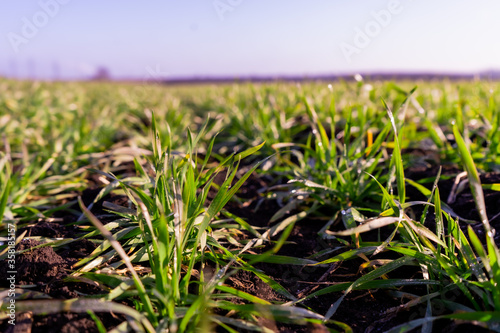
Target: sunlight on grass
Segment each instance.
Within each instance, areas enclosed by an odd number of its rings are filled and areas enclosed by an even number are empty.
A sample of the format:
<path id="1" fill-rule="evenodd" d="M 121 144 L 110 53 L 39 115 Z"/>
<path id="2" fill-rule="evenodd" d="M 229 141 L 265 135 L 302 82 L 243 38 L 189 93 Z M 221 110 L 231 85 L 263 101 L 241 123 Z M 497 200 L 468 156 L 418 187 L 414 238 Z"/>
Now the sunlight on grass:
<path id="1" fill-rule="evenodd" d="M 32 286 L 16 285 L 17 310 L 46 315 L 67 311 L 90 314 L 100 331 L 105 330 L 100 313 L 119 313 L 121 322 L 112 332 L 274 331 L 276 327 L 325 328 L 333 332 L 353 330 L 339 314 L 356 292 L 384 290 L 399 306 L 380 309 L 387 318 L 403 310 L 419 314 L 388 332 L 403 332 L 417 328 L 430 333 L 442 321 L 467 322 L 500 333 L 500 253 L 495 232 L 499 217 L 487 197 L 499 189 L 498 182 L 480 181 L 500 172 L 500 105 L 497 82 L 417 82 L 365 82 L 307 83 L 295 85 L 285 83 L 182 86 L 137 86 L 129 84 L 19 82 L 0 79 L 0 216 L 1 220 L 0 259 L 8 259 L 8 223 L 23 231 L 16 234 L 15 245 L 31 239 L 41 242 L 33 248 L 16 252 L 17 257 L 36 249 L 51 248 L 59 253 L 84 239 L 96 247 L 72 265 L 65 282 L 93 285 L 98 292 L 73 299 L 36 299 L 51 297 Z M 47 237 L 29 233 L 39 223 L 64 223 L 75 229 L 74 237 Z M 273 274 L 269 267 L 300 271 L 295 290 L 286 278 Z M 476 210 L 467 215 L 453 201 L 468 192 Z M 304 256 L 298 237 L 321 244 Z M 251 276 L 250 289 L 234 282 L 240 275 Z M 277 297 L 254 294 L 256 283 Z M 451 291 L 457 296 L 436 307 L 437 301 Z M 302 274 L 309 268 L 323 269 L 321 276 Z M 315 230 L 313 237 L 300 235 L 304 226 Z M 350 273 L 335 275 L 338 268 L 351 267 Z M 7 318 L 6 302 L 2 303 L 1 319 Z M 110 201 L 114 196 L 122 200 L 119 204 Z M 0 292 L 7 301 L 5 287 Z M 421 169 L 425 176 L 415 178 Z M 314 305 L 319 298 L 323 307 Z"/>

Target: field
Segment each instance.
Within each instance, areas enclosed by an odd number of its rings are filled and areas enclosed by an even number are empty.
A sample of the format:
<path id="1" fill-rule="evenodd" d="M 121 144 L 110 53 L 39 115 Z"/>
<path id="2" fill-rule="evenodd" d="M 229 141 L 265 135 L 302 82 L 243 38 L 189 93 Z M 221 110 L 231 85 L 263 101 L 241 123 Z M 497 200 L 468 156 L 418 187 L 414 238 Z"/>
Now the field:
<path id="1" fill-rule="evenodd" d="M 358 77 L 359 81 L 341 82 L 196 85 L 157 85 L 91 82 L 53 83 L 0 80 L 0 292 L 3 300 L 0 314 L 1 332 L 404 332 L 408 331 L 437 332 L 500 332 L 500 234 L 494 232 L 500 228 L 500 83 L 483 81 L 373 82 Z"/>

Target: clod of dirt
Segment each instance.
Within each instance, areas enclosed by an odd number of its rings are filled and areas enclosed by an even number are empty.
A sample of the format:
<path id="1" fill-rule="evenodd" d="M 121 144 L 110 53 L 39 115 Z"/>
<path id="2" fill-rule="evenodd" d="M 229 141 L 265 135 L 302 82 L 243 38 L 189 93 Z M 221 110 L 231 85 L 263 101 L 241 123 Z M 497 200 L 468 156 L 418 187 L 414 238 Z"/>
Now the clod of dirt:
<path id="1" fill-rule="evenodd" d="M 55 278 L 65 273 L 64 261 L 50 246 L 34 249 L 33 249 L 16 256 L 16 264 L 17 276 L 16 283 L 19 285 L 41 285 L 46 284 Z M 20 243 L 18 247 L 18 251 L 29 249 L 42 243 L 34 240 L 25 240 Z M 1 275 L 5 275 L 7 270 L 5 266 L 7 263 L 0 263 L 0 279 L 2 282 L 7 280 Z"/>

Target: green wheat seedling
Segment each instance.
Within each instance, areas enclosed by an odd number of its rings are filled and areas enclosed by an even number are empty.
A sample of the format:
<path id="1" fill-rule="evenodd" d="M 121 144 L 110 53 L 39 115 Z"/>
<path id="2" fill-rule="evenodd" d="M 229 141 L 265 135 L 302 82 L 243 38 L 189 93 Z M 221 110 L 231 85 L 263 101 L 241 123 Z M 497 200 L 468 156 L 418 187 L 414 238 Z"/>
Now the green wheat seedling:
<path id="1" fill-rule="evenodd" d="M 207 126 L 213 126 L 213 122 L 208 121 L 198 136 L 194 137 L 188 132 L 189 151 L 183 156 L 171 151 L 170 146 L 164 147 L 153 115 L 153 154 L 151 164 L 155 173 L 151 178 L 136 160 L 136 168 L 144 184 L 141 188 L 129 185 L 126 180 L 119 180 L 112 175 L 106 175 L 118 182 L 137 208 L 137 213 L 129 216 L 138 226 L 125 229 L 128 233 L 114 236 L 124 236 L 127 241 L 123 244 L 133 259 L 141 260 L 141 254 L 147 258 L 151 267 L 151 274 L 148 278 L 149 284 L 137 289 L 138 295 L 143 299 L 148 299 L 150 294 L 154 296 L 155 310 L 144 301 L 139 310 L 146 311 L 153 325 L 167 327 L 172 330 L 186 331 L 204 323 L 211 297 L 217 283 L 221 281 L 228 267 L 223 268 L 206 280 L 204 276 L 204 259 L 206 251 L 228 253 L 211 234 L 210 224 L 247 178 L 258 167 L 258 163 L 239 179 L 235 181 L 239 161 L 259 149 L 259 146 L 228 158 L 216 168 L 205 170 L 213 143 L 212 139 L 202 164 L 198 166 L 198 159 L 194 148 Z M 208 208 L 204 206 L 215 176 L 222 171 L 226 172 L 226 177 Z M 106 299 L 110 300 L 122 296 L 120 284 Z M 194 294 L 189 289 L 196 286 L 199 295 Z M 108 247 L 103 244 L 100 250 L 104 251 Z"/>
<path id="2" fill-rule="evenodd" d="M 221 325 L 231 331 L 231 326 L 257 329 L 255 308 L 266 312 L 275 320 L 290 320 L 281 312 L 294 313 L 293 319 L 317 320 L 321 318 L 313 313 L 303 309 L 288 306 L 284 308 L 276 306 L 223 284 L 226 277 L 235 272 L 230 266 L 236 266 L 252 272 L 279 291 L 285 292 L 281 286 L 251 266 L 255 262 L 264 261 L 279 250 L 291 230 L 295 221 L 288 220 L 285 231 L 272 251 L 253 258 L 249 264 L 239 258 L 243 252 L 262 243 L 262 238 L 232 250 L 225 247 L 220 242 L 227 233 L 215 221 L 224 206 L 235 194 L 248 177 L 261 163 L 256 164 L 236 179 L 240 161 L 259 150 L 262 144 L 226 158 L 215 167 L 207 167 L 215 138 L 210 141 L 204 157 L 200 159 L 195 148 L 202 137 L 215 123 L 211 120 L 207 120 L 197 137 L 188 132 L 189 148 L 187 154 L 179 154 L 163 144 L 153 115 L 153 152 L 150 164 L 155 173 L 151 176 L 136 160 L 136 168 L 140 179 L 119 179 L 110 174 L 106 176 L 120 184 L 122 189 L 137 208 L 136 212 L 116 212 L 126 219 L 130 219 L 130 223 L 121 224 L 124 228 L 112 234 L 83 208 L 90 220 L 107 238 L 92 255 L 75 266 L 80 268 L 75 276 L 81 275 L 111 287 L 110 293 L 102 299 L 108 301 L 124 299 L 137 295 L 142 302 L 135 302 L 137 310 L 146 313 L 153 326 L 181 332 Z M 122 263 L 140 262 L 147 259 L 152 272 L 142 278 L 134 274 L 133 282 L 116 277 L 113 281 L 107 276 L 90 272 L 94 268 L 108 262 L 116 253 L 124 260 L 110 265 L 116 269 Z M 215 308 L 239 313 L 240 319 L 209 314 Z M 232 297 L 239 297 L 251 302 L 248 306 L 242 307 L 227 301 Z M 223 183 L 215 186 L 214 179 L 221 171 L 225 175 Z M 214 188 L 217 192 L 206 208 L 208 195 Z M 276 258 L 275 262 L 289 263 L 291 258 Z M 272 229 L 269 235 L 275 235 L 279 230 Z M 207 266 L 207 260 L 213 264 Z M 298 258 L 296 264 L 302 263 Z"/>
<path id="3" fill-rule="evenodd" d="M 292 192 L 293 200 L 282 210 L 289 210 L 291 205 L 298 206 L 312 202 L 314 207 L 327 207 L 331 213 L 329 222 L 325 225 L 321 232 L 325 237 L 331 237 L 329 227 L 340 216 L 347 229 L 356 226 L 355 218 L 350 217 L 350 212 L 354 212 L 360 216 L 357 209 L 373 214 L 390 202 L 381 196 L 376 183 L 370 175 L 374 174 L 375 178 L 385 181 L 393 178 L 394 173 L 396 173 L 398 196 L 399 203 L 404 205 L 405 195 L 404 181 L 400 181 L 403 168 L 402 162 L 395 164 L 402 159 L 396 134 L 394 144 L 389 144 L 385 141 L 391 129 L 397 126 L 389 109 L 390 120 L 380 130 L 374 141 L 372 128 L 380 123 L 379 115 L 369 120 L 368 110 L 358 110 L 358 116 L 355 120 L 351 113 L 344 126 L 342 143 L 335 134 L 335 107 L 331 106 L 329 110 L 330 135 L 329 136 L 317 113 L 308 100 L 304 98 L 304 103 L 309 116 L 312 132 L 305 145 L 283 144 L 275 144 L 275 148 L 291 148 L 298 161 L 298 165 L 289 161 L 285 162 L 294 168 L 295 177 L 289 181 L 294 186 L 300 186 L 300 190 L 296 189 Z M 400 107 L 403 118 L 406 112 L 407 102 L 416 89 L 407 93 Z M 392 158 L 388 156 L 388 146 L 394 146 Z M 358 236 L 353 236 L 353 240 L 358 244 L 360 240 Z M 384 164 L 389 164 L 387 169 L 391 172 L 384 172 Z M 355 130 L 359 135 L 352 135 Z"/>
<path id="4" fill-rule="evenodd" d="M 427 307 L 424 318 L 413 320 L 390 331 L 399 332 L 422 326 L 422 331 L 431 332 L 433 321 L 444 318 L 469 321 L 496 331 L 500 331 L 500 324 L 498 276 L 498 249 L 492 237 L 494 233 L 481 209 L 485 212 L 484 200 L 481 186 L 474 163 L 456 127 L 453 127 L 459 149 L 472 186 L 474 196 L 487 237 L 486 242 L 488 251 L 486 251 L 472 228 L 468 226 L 468 239 L 459 226 L 458 218 L 454 219 L 441 208 L 442 204 L 436 179 L 433 189 L 430 193 L 420 222 L 412 220 L 403 209 L 422 202 L 413 202 L 401 204 L 402 198 L 396 201 L 378 181 L 379 186 L 390 209 L 382 213 L 380 217 L 362 221 L 360 225 L 346 230 L 332 233 L 337 236 L 359 235 L 361 233 L 392 225 L 396 227 L 390 237 L 380 245 L 368 244 L 361 244 L 360 248 L 343 253 L 333 258 L 317 263 L 323 264 L 352 259 L 361 254 L 377 254 L 386 250 L 393 251 L 403 256 L 398 259 L 374 260 L 380 265 L 354 282 L 325 288 L 310 295 L 306 299 L 312 297 L 338 291 L 345 290 L 344 294 L 332 305 L 325 318 L 332 318 L 349 291 L 367 288 L 393 288 L 406 285 L 426 285 L 428 294 L 416 298 L 403 306 L 409 308 L 424 303 Z M 376 280 L 380 277 L 404 265 L 417 265 L 422 269 L 422 279 Z M 443 293 L 457 288 L 464 296 L 467 301 L 449 300 L 444 303 L 448 311 L 454 313 L 449 315 L 433 314 L 432 301 Z M 401 181 L 396 180 L 397 184 L 404 184 L 404 175 L 399 147 L 396 141 L 394 158 L 396 178 L 401 177 Z M 428 206 L 434 207 L 436 228 L 434 232 L 426 228 L 423 224 Z M 396 128 L 390 110 L 388 110 L 395 134 Z M 400 232 L 400 240 L 394 240 L 396 230 Z M 371 266 L 370 261 L 362 266 Z M 466 311 L 461 314 L 454 311 Z"/>
<path id="5" fill-rule="evenodd" d="M 50 158 L 44 162 L 39 158 L 34 158 L 27 157 L 24 161 L 13 160 L 11 155 L 0 152 L 0 189 L 2 194 L 0 204 L 0 218 L 11 221 L 17 220 L 19 223 L 18 227 L 24 226 L 23 222 L 41 219 L 47 219 L 56 211 L 62 208 L 58 205 L 65 200 L 72 199 L 76 195 L 71 191 L 82 190 L 86 185 L 83 177 L 85 173 L 85 169 L 80 169 L 64 175 L 53 174 L 50 170 L 56 158 Z"/>

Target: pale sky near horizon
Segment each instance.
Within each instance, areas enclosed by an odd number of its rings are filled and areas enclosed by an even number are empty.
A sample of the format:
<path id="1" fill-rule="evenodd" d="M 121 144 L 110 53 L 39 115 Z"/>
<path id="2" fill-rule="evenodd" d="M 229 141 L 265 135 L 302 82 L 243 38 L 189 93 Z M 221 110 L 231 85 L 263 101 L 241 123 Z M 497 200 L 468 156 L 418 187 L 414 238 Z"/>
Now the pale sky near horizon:
<path id="1" fill-rule="evenodd" d="M 0 76 L 47 79 L 67 79 L 86 78 L 92 75 L 101 67 L 107 68 L 113 78 L 160 79 L 171 77 L 218 76 L 343 74 L 372 71 L 406 71 L 473 72 L 491 69 L 500 69 L 500 18 L 500 2 L 492 0 L 462 1 L 361 0 L 357 1 L 322 0 L 309 1 L 289 0 L 153 0 L 141 2 L 126 0 L 119 1 L 77 0 L 36 0 L 14 1 L 0 0 Z"/>

